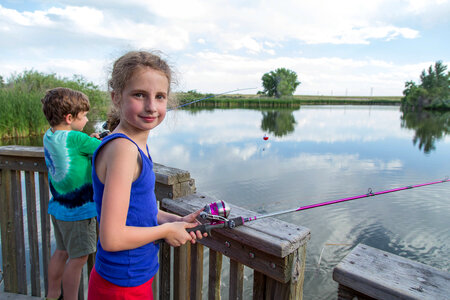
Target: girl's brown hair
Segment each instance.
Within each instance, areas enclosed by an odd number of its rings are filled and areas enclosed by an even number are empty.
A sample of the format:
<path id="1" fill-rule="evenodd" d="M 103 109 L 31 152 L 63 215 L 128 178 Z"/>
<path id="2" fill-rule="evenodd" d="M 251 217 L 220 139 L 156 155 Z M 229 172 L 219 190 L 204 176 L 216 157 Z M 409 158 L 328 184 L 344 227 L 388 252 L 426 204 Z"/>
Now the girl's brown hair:
<path id="1" fill-rule="evenodd" d="M 115 61 L 109 82 L 108 83 L 108 87 L 117 94 L 121 95 L 126 85 L 133 75 L 136 70 L 143 67 L 147 67 L 162 72 L 166 77 L 169 83 L 168 100 L 168 106 L 173 108 L 177 106 L 177 100 L 170 92 L 171 86 L 174 82 L 174 74 L 171 68 L 166 61 L 161 58 L 156 52 L 140 51 L 130 51 Z M 113 105 L 109 114 L 107 123 L 109 130 L 113 131 L 120 121 L 120 115 L 116 108 Z"/>

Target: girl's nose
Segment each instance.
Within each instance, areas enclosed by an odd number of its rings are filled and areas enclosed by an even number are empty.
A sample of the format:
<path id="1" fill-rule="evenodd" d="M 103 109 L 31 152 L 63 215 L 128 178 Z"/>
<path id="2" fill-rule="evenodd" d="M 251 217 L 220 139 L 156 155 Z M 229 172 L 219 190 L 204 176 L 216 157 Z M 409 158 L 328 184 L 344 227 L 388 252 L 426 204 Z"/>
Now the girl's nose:
<path id="1" fill-rule="evenodd" d="M 156 98 L 155 100 L 152 96 L 147 102 L 146 100 L 146 104 L 145 109 L 150 112 L 152 112 L 156 111 Z"/>

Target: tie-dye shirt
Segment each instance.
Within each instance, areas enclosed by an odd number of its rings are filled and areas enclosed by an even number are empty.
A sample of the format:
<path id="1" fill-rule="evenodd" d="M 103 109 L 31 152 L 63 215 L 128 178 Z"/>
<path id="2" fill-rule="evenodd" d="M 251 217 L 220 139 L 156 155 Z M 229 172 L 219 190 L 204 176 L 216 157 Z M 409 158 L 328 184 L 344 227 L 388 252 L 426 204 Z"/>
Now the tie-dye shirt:
<path id="1" fill-rule="evenodd" d="M 91 176 L 92 168 L 91 161 L 92 155 L 99 145 L 101 141 L 82 132 L 76 131 L 58 130 L 53 133 L 50 128 L 45 134 L 43 139 L 46 165 L 48 170 L 49 184 L 52 197 L 49 202 L 48 213 L 54 216 L 56 219 L 64 221 L 74 221 L 87 219 L 97 215 L 95 204 L 93 200 L 92 178 Z"/>

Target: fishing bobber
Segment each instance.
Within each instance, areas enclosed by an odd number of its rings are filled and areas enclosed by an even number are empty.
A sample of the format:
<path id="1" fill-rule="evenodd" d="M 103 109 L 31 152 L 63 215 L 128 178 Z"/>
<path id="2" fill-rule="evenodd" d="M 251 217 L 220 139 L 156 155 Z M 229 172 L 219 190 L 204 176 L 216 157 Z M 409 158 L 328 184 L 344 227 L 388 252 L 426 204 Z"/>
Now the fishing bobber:
<path id="1" fill-rule="evenodd" d="M 270 138 L 266 135 L 264 135 L 263 139 L 266 140 L 268 140 Z"/>

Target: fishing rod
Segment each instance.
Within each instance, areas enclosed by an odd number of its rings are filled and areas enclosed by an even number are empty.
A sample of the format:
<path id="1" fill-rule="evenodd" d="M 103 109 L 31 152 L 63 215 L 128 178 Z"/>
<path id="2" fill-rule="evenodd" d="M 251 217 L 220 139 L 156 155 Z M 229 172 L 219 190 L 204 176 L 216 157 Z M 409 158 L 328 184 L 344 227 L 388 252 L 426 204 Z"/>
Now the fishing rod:
<path id="1" fill-rule="evenodd" d="M 254 88 L 242 88 L 229 91 L 217 94 L 212 95 L 199 99 L 180 105 L 175 107 L 176 108 L 167 109 L 167 111 L 172 111 L 172 110 L 187 106 L 188 105 L 198 102 L 215 97 L 222 95 L 228 94 L 234 92 L 248 90 L 253 89 L 257 89 L 256 87 Z M 102 128 L 105 130 L 99 134 L 99 137 L 102 138 L 106 137 L 110 132 L 108 129 L 108 125 L 107 122 L 104 122 L 102 126 Z"/>
<path id="2" fill-rule="evenodd" d="M 210 234 L 212 229 L 225 228 L 234 228 L 249 222 L 270 217 L 301 211 L 318 207 L 330 205 L 344 202 L 358 199 L 371 197 L 389 193 L 422 187 L 435 184 L 448 182 L 450 181 L 448 177 L 443 180 L 437 181 L 401 187 L 377 192 L 373 192 L 371 188 L 369 188 L 368 193 L 360 195 L 343 198 L 319 203 L 303 206 L 297 208 L 280 211 L 267 214 L 248 217 L 242 217 L 242 216 L 229 219 L 228 218 L 231 208 L 223 201 L 214 202 L 206 205 L 200 216 L 201 218 L 209 220 L 210 224 L 203 224 L 186 230 L 189 232 L 200 230 L 201 232 Z"/>
<path id="3" fill-rule="evenodd" d="M 257 89 L 256 87 L 254 88 L 242 88 L 229 91 L 217 94 L 212 95 L 196 100 L 183 104 L 171 109 L 166 110 L 168 111 L 172 111 L 171 110 L 183 107 L 194 103 L 208 99 L 222 95 L 227 94 L 234 92 L 240 91 L 253 89 Z"/>

